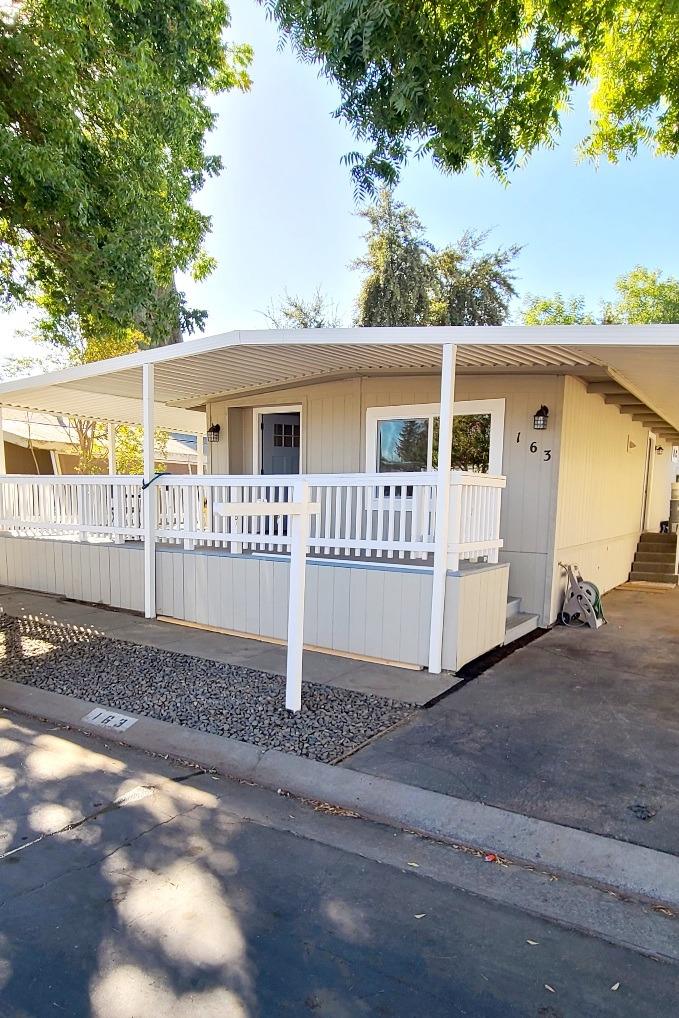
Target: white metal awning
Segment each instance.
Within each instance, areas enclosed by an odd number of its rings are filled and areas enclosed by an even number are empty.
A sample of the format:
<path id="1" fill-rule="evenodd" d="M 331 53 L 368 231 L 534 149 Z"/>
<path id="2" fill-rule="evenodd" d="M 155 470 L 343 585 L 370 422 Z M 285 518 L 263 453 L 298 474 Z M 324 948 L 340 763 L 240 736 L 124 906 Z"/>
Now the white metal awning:
<path id="1" fill-rule="evenodd" d="M 141 423 L 142 366 L 147 363 L 155 364 L 156 425 L 183 432 L 205 431 L 205 404 L 219 398 L 266 391 L 302 382 L 362 375 L 396 374 L 413 375 L 440 371 L 442 344 L 457 343 L 457 369 L 460 374 L 497 373 L 569 373 L 591 382 L 613 379 L 638 399 L 673 430 L 679 430 L 679 326 L 572 326 L 535 328 L 506 326 L 493 327 L 285 330 L 234 332 L 0 384 L 0 405 L 127 423 Z"/>

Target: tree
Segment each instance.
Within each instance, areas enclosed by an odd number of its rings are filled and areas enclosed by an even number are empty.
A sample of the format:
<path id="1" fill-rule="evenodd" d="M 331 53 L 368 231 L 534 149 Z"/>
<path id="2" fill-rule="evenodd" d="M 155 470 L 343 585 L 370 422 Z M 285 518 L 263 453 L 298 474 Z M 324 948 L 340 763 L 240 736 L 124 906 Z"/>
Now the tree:
<path id="1" fill-rule="evenodd" d="M 80 327 L 92 340 L 134 328 L 156 344 L 177 336 L 178 325 L 187 332 L 203 326 L 206 313 L 191 309 L 173 284 L 176 271 L 191 271 L 200 279 L 214 264 L 202 250 L 210 219 L 192 206 L 191 198 L 220 167 L 220 159 L 205 152 L 205 137 L 215 120 L 206 96 L 236 87 L 247 88 L 250 49 L 225 44 L 221 35 L 230 23 L 225 0 L 19 0 L 0 9 L 0 299 L 6 306 L 41 301 L 41 312 L 56 321 L 80 317 Z"/>
<path id="2" fill-rule="evenodd" d="M 641 140 L 655 145 L 658 151 L 675 155 L 679 147 L 679 4 L 674 0 L 646 0 L 641 5 L 624 0 L 577 0 L 567 3 L 550 0 L 504 0 L 495 4 L 484 0 L 442 0 L 436 4 L 412 0 L 259 0 L 277 21 L 284 36 L 304 59 L 316 62 L 340 89 L 340 105 L 335 113 L 350 125 L 364 149 L 347 154 L 358 194 L 370 193 L 378 180 L 393 184 L 410 154 L 428 154 L 443 171 L 461 171 L 470 163 L 489 167 L 502 178 L 538 146 L 554 143 L 571 96 L 578 85 L 592 86 L 592 131 L 584 147 L 591 153 L 615 158 L 622 152 L 633 152 Z"/>
<path id="3" fill-rule="evenodd" d="M 375 201 L 358 213 L 369 222 L 366 236 L 367 254 L 354 262 L 352 267 L 366 270 L 367 274 L 361 286 L 358 301 L 357 324 L 364 326 L 414 326 L 427 324 L 428 320 L 432 275 L 429 256 L 434 247 L 424 237 L 424 229 L 414 210 L 395 199 L 391 191 L 385 188 L 379 192 Z"/>
<path id="4" fill-rule="evenodd" d="M 649 270 L 638 266 L 628 273 L 617 278 L 615 285 L 616 297 L 610 301 L 601 301 L 598 314 L 588 311 L 583 296 L 565 299 L 560 293 L 551 298 L 531 297 L 522 313 L 525 325 L 616 324 L 679 324 L 679 279 L 672 277 L 663 278 L 661 270 Z"/>
<path id="5" fill-rule="evenodd" d="M 34 339 L 45 353 L 35 357 L 8 358 L 3 362 L 0 376 L 14 377 L 31 373 L 42 373 L 133 352 L 139 349 L 139 334 L 132 330 L 119 329 L 107 338 L 102 335 L 93 340 L 84 333 L 79 316 L 74 314 L 64 318 L 44 318 L 38 324 Z M 82 474 L 102 473 L 108 454 L 108 427 L 98 420 L 65 416 L 65 436 L 75 435 L 74 452 L 78 457 L 76 472 Z M 116 472 L 123 474 L 143 474 L 142 431 L 140 427 L 120 424 L 116 430 Z M 165 455 L 169 433 L 161 429 L 156 429 L 156 449 L 162 459 Z"/>
<path id="6" fill-rule="evenodd" d="M 353 264 L 367 271 L 358 298 L 358 325 L 369 326 L 461 325 L 501 325 L 508 317 L 510 300 L 515 294 L 512 264 L 521 249 L 517 245 L 490 253 L 481 250 L 489 234 L 466 232 L 457 243 L 438 251 L 426 238 L 424 229 L 414 210 L 395 200 L 391 191 L 382 188 L 376 200 L 358 213 L 368 220 L 367 253 Z"/>
<path id="7" fill-rule="evenodd" d="M 319 286 L 309 300 L 298 296 L 292 296 L 286 291 L 278 304 L 271 302 L 268 309 L 263 313 L 274 328 L 279 329 L 301 328 L 305 329 L 338 327 L 340 323 L 337 307 L 323 293 Z"/>
<path id="8" fill-rule="evenodd" d="M 512 263 L 522 249 L 516 245 L 487 254 L 480 251 L 489 234 L 465 232 L 459 242 L 433 254 L 431 259 L 434 276 L 429 322 L 433 325 L 500 325 L 508 319 L 510 300 L 516 296 Z"/>
<path id="9" fill-rule="evenodd" d="M 586 310 L 584 298 L 579 296 L 566 298 L 559 292 L 550 298 L 528 297 L 523 313 L 524 325 L 537 326 L 583 324 L 595 324 L 595 318 Z"/>

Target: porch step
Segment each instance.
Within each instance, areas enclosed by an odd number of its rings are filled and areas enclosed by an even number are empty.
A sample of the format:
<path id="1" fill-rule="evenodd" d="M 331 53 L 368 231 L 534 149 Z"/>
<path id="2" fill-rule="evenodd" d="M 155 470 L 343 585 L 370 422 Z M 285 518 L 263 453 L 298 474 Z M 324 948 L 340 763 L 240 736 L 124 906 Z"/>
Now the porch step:
<path id="1" fill-rule="evenodd" d="M 638 553 L 632 565 L 632 571 L 640 570 L 646 572 L 673 572 L 675 564 L 674 556 L 667 556 L 657 559 L 652 559 L 640 558 Z"/>
<path id="2" fill-rule="evenodd" d="M 516 616 L 520 612 L 521 598 L 517 597 L 508 596 L 507 600 L 506 617 L 508 620 Z"/>
<path id="3" fill-rule="evenodd" d="M 676 586 L 678 582 L 679 577 L 676 573 L 668 572 L 652 572 L 637 570 L 633 570 L 629 576 L 630 581 L 643 581 L 670 584 Z"/>
<path id="4" fill-rule="evenodd" d="M 503 645 L 507 645 L 534 631 L 537 627 L 539 615 L 519 611 L 510 617 L 507 621 Z"/>
<path id="5" fill-rule="evenodd" d="M 674 565 L 675 554 L 674 550 L 648 550 L 648 546 L 639 546 L 635 557 L 634 562 L 668 562 Z"/>
<path id="6" fill-rule="evenodd" d="M 639 544 L 656 543 L 669 544 L 673 547 L 676 547 L 677 538 L 677 534 L 673 533 L 668 533 L 644 532 L 640 535 Z"/>
<path id="7" fill-rule="evenodd" d="M 630 582 L 638 581 L 671 585 L 676 586 L 678 579 L 675 571 L 676 567 L 677 534 L 666 534 L 645 532 L 640 535 L 639 541 L 629 577 Z"/>

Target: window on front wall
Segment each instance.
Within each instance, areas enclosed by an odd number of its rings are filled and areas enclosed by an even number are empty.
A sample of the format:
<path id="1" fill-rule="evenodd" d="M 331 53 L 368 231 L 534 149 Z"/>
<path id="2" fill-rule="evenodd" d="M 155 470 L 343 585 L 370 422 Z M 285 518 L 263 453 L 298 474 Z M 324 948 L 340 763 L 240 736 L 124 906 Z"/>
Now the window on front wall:
<path id="1" fill-rule="evenodd" d="M 417 416 L 392 419 L 377 420 L 377 470 L 382 473 L 393 472 L 418 472 L 436 470 L 438 465 L 439 416 L 432 414 L 425 416 Z M 453 444 L 450 468 L 465 471 L 487 473 L 489 468 L 491 425 L 491 414 L 473 414 L 455 415 L 453 422 Z"/>

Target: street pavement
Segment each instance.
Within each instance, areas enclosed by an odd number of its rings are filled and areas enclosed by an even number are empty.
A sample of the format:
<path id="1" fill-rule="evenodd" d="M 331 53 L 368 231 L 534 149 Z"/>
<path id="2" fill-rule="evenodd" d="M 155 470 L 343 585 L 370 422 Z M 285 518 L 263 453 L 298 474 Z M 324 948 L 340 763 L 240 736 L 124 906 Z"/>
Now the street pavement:
<path id="1" fill-rule="evenodd" d="M 653 956 L 653 943 L 641 951 L 588 933 L 585 920 L 565 925 L 536 917 L 526 901 L 508 905 L 492 898 L 500 863 L 472 855 L 463 861 L 477 870 L 478 894 L 469 894 L 451 882 L 459 868 L 460 852 L 323 807 L 227 780 L 49 724 L 4 712 L 0 717 L 0 1018 L 190 1018 L 267 1018 L 282 1015 L 393 1018 L 467 1016 L 474 1018 L 592 1018 L 596 1016 L 670 1016 L 678 1013 L 679 965 Z M 636 925 L 640 906 L 629 903 L 629 926 Z M 674 925 L 672 916 L 652 919 Z"/>

